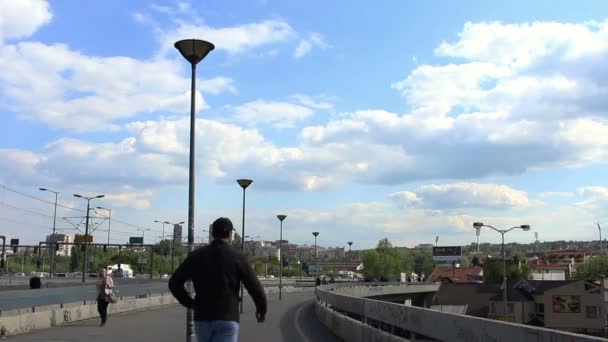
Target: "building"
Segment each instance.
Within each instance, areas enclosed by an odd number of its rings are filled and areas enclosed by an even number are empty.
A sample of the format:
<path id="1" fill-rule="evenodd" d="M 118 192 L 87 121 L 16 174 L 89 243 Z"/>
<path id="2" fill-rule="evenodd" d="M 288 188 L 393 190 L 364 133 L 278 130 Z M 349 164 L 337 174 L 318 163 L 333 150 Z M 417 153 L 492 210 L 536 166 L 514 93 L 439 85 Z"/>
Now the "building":
<path id="1" fill-rule="evenodd" d="M 569 264 L 551 264 L 541 259 L 535 259 L 526 261 L 526 265 L 531 269 L 532 280 L 565 280 L 569 278 L 572 273 L 573 265 Z"/>
<path id="2" fill-rule="evenodd" d="M 69 235 L 58 233 L 53 234 L 46 236 L 46 243 L 48 247 L 47 250 L 49 255 L 51 254 L 54 247 L 51 247 L 51 244 L 57 243 L 71 243 L 73 239 Z M 56 252 L 56 255 L 63 256 L 71 256 L 72 246 L 70 245 L 60 244 Z"/>
<path id="3" fill-rule="evenodd" d="M 431 250 L 432 250 L 434 246 L 433 244 L 426 243 L 424 244 L 418 244 L 418 245 L 414 247 L 414 249 Z"/>
<path id="4" fill-rule="evenodd" d="M 253 254 L 257 257 L 266 257 L 264 258 L 271 257 L 275 257 L 279 258 L 279 248 L 271 245 L 262 245 L 262 246 L 255 248 L 255 254 Z"/>
<path id="5" fill-rule="evenodd" d="M 522 280 L 508 282 L 507 291 L 507 315 L 506 320 L 519 323 L 541 326 L 554 329 L 594 335 L 602 335 L 606 325 L 601 286 L 594 282 L 583 280 L 549 281 Z M 499 290 L 495 296 L 490 299 L 488 318 L 505 320 L 503 297 L 502 291 Z"/>
<path id="6" fill-rule="evenodd" d="M 442 266 L 437 266 L 433 271 L 429 277 L 429 281 L 434 282 L 468 283 L 479 283 L 483 282 L 483 276 L 484 272 L 483 268 L 479 267 L 472 267 L 464 268 L 460 267 Z"/>
<path id="7" fill-rule="evenodd" d="M 345 248 L 343 247 L 338 247 L 320 248 L 318 245 L 317 250 L 317 255 L 319 260 L 343 260 L 345 256 Z"/>
<path id="8" fill-rule="evenodd" d="M 173 230 L 173 236 L 174 242 L 181 244 L 182 240 L 182 225 L 179 224 L 175 224 Z"/>

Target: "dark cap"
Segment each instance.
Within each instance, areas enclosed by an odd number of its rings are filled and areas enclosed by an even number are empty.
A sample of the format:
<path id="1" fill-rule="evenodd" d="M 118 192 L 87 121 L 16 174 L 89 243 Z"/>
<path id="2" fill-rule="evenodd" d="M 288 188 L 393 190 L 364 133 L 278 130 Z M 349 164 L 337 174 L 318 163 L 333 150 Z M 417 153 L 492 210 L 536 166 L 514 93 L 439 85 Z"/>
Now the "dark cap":
<path id="1" fill-rule="evenodd" d="M 220 217 L 213 222 L 212 227 L 212 236 L 215 238 L 224 238 L 228 236 L 230 232 L 230 231 L 234 230 L 234 227 L 230 219 L 224 217 Z"/>

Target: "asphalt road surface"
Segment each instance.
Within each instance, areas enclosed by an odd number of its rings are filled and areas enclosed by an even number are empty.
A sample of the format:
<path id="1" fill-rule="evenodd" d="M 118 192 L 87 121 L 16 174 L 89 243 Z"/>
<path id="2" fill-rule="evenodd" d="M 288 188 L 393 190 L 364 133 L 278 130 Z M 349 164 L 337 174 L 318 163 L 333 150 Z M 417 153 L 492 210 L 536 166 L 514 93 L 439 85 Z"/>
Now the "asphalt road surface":
<path id="1" fill-rule="evenodd" d="M 125 341 L 134 342 L 167 341 L 185 341 L 185 326 L 186 310 L 177 304 L 143 311 L 114 315 L 110 314 L 106 327 L 99 327 L 99 319 L 89 320 L 37 332 L 10 337 L 11 341 L 49 342 L 54 341 L 72 342 L 81 341 L 93 342 L 98 341 Z M 257 323 L 254 316 L 255 308 L 250 298 L 246 297 L 245 302 L 244 313 L 241 317 L 241 329 L 239 341 L 244 342 L 274 341 L 309 342 L 341 341 L 317 320 L 313 310 L 314 298 L 313 291 L 284 294 L 283 300 L 279 302 L 277 294 L 268 296 L 269 302 L 267 320 L 263 323 Z"/>
<path id="2" fill-rule="evenodd" d="M 8 310 L 36 306 L 76 302 L 86 300 L 95 300 L 96 296 L 95 284 L 91 280 L 92 285 L 37 289 L 15 290 L 0 291 L 0 310 Z M 122 284 L 119 280 L 115 282 L 117 296 L 134 296 L 148 293 L 154 293 L 169 292 L 168 285 L 166 281 L 156 283 L 134 284 Z"/>

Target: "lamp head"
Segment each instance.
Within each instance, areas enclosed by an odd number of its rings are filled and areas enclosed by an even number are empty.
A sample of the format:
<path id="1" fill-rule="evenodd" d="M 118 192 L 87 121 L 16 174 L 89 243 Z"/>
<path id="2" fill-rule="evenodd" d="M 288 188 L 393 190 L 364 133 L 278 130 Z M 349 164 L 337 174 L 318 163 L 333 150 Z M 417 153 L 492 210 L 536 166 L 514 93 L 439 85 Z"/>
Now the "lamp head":
<path id="1" fill-rule="evenodd" d="M 82 198 L 82 196 L 78 194 L 74 194 L 73 196 L 78 198 Z"/>
<path id="2" fill-rule="evenodd" d="M 282 222 L 287 216 L 285 215 L 277 215 L 277 218 Z"/>
<path id="3" fill-rule="evenodd" d="M 475 222 L 474 224 L 473 222 L 473 227 L 477 229 L 479 229 L 483 227 L 485 225 L 481 222 Z"/>
<path id="4" fill-rule="evenodd" d="M 186 60 L 187 60 L 193 65 L 195 65 L 205 58 L 208 53 L 212 51 L 216 47 L 211 43 L 206 41 L 195 39 L 184 39 L 186 40 L 181 40 L 175 43 L 174 46 Z"/>
<path id="5" fill-rule="evenodd" d="M 94 198 L 101 198 L 105 197 L 105 195 L 98 195 Z"/>
<path id="6" fill-rule="evenodd" d="M 319 232 L 312 232 L 312 233 L 316 238 L 319 234 Z"/>
<path id="7" fill-rule="evenodd" d="M 246 179 L 238 179 L 237 182 L 243 189 L 246 189 L 253 181 L 254 180 Z"/>
<path id="8" fill-rule="evenodd" d="M 49 191 L 45 188 L 39 188 L 39 190 L 44 191 Z"/>
<path id="9" fill-rule="evenodd" d="M 521 225 L 520 228 L 524 231 L 529 231 L 530 229 L 530 225 Z"/>
<path id="10" fill-rule="evenodd" d="M 351 241 L 349 241 L 348 244 L 350 246 L 352 246 L 353 242 Z"/>

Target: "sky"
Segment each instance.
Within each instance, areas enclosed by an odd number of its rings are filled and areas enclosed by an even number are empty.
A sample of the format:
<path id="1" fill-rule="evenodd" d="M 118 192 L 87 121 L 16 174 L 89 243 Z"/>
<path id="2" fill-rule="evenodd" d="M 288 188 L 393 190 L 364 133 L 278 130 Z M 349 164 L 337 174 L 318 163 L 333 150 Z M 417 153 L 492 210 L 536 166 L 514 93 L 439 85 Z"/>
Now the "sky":
<path id="1" fill-rule="evenodd" d="M 86 202 L 71 195 L 106 195 L 90 204 L 112 209 L 110 242 L 123 244 L 129 237 L 145 234 L 146 242 L 155 241 L 170 229 L 153 221 L 186 222 L 188 209 L 188 168 L 190 113 L 190 67 L 173 46 L 176 40 L 195 38 L 212 42 L 216 48 L 198 65 L 196 99 L 196 241 L 202 240 L 212 220 L 225 215 L 241 230 L 243 191 L 234 180 L 245 177 L 254 180 L 246 192 L 246 235 L 269 241 L 279 239 L 279 214 L 288 215 L 283 224 L 283 238 L 299 244 L 314 244 L 313 231 L 319 231 L 320 246 L 346 246 L 352 240 L 354 249 L 369 248 L 385 237 L 400 247 L 433 242 L 438 235 L 440 245 L 464 245 L 476 240 L 473 222 L 479 221 L 502 229 L 529 223 L 532 232 L 512 231 L 505 240 L 530 244 L 537 232 L 540 241 L 598 239 L 597 223 L 608 225 L 608 116 L 608 3 L 601 1 L 512 1 L 503 3 L 435 1 L 417 3 L 408 1 L 155 1 L 81 1 L 5 0 L 0 2 L 0 234 L 31 244 L 41 240 L 52 230 L 54 194 L 38 190 L 41 186 L 58 192 L 57 229 L 70 235 L 81 231 Z M 94 241 L 107 240 L 107 211 L 96 211 Z M 480 242 L 500 242 L 500 235 L 488 229 L 481 232 Z"/>

